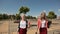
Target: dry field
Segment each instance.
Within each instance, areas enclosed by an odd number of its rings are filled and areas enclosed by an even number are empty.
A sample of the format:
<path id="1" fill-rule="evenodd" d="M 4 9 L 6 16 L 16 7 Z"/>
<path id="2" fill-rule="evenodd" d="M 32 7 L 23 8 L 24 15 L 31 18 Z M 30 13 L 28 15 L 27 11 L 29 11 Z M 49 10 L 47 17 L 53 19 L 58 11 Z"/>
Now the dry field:
<path id="1" fill-rule="evenodd" d="M 2 20 L 4 21 L 0 21 L 0 34 L 18 34 L 17 29 L 18 29 L 17 26 L 18 28 L 18 23 L 14 23 L 14 20 Z M 48 27 L 48 34 L 60 34 L 60 20 L 52 20 L 52 24 L 51 25 L 49 29 Z M 35 34 L 36 30 L 37 21 L 35 20 L 30 20 L 30 22 L 32 26 L 29 28 L 28 29 L 27 34 Z"/>

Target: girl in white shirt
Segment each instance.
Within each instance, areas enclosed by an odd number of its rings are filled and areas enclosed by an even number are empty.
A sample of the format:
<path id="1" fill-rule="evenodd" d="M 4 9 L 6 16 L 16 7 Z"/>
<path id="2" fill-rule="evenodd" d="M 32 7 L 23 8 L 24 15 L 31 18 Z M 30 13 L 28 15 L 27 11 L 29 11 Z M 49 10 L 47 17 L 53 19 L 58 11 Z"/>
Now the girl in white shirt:
<path id="1" fill-rule="evenodd" d="M 20 17 L 21 15 L 21 20 L 14 21 L 19 23 L 18 28 L 18 33 L 21 34 L 27 34 L 27 28 L 30 27 L 30 23 L 26 20 L 25 15 L 26 14 L 22 13 L 21 13 Z"/>
<path id="2" fill-rule="evenodd" d="M 37 24 L 38 28 L 39 34 L 47 34 L 47 29 L 48 23 L 47 25 L 48 21 L 46 18 L 46 13 L 44 12 L 42 12 L 40 17 L 42 18 L 39 18 L 37 22 L 39 23 Z"/>

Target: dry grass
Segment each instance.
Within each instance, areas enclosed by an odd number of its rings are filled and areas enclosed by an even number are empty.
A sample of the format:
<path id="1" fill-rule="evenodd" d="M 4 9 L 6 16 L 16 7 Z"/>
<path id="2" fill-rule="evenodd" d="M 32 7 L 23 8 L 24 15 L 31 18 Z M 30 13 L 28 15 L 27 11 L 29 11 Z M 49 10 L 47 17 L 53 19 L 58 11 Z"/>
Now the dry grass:
<path id="1" fill-rule="evenodd" d="M 17 26 L 19 25 L 17 23 L 13 23 L 13 21 L 10 21 L 10 20 L 0 21 L 0 34 L 8 34 L 10 32 L 10 34 L 18 34 L 18 32 L 17 32 Z M 58 23 L 58 24 L 52 24 L 51 27 L 48 29 L 48 32 L 53 31 L 53 30 L 60 30 L 60 20 L 52 20 L 52 23 Z M 36 31 L 36 26 L 31 26 L 31 28 L 28 29 L 27 34 L 35 34 Z M 36 21 L 33 21 L 33 20 L 32 21 L 30 20 L 31 24 L 36 25 L 37 24 Z M 10 26 L 9 25 L 10 24 Z M 9 27 L 11 27 L 9 28 Z"/>

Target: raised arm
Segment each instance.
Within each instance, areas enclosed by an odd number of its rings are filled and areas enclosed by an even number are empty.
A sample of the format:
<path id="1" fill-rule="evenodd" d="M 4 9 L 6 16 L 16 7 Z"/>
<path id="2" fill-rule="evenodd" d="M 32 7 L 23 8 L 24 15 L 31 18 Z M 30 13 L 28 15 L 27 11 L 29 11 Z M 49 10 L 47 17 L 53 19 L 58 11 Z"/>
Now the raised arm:
<path id="1" fill-rule="evenodd" d="M 46 22 L 46 28 L 48 28 L 48 19 Z"/>

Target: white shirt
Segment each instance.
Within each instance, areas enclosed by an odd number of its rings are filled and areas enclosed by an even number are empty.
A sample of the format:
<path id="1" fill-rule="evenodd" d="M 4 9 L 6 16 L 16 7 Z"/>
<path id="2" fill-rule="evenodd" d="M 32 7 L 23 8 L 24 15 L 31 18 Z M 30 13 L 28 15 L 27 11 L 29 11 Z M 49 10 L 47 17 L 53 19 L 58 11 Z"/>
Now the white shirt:
<path id="1" fill-rule="evenodd" d="M 43 28 L 47 25 L 45 25 L 46 21 L 44 20 L 40 23 L 42 23 L 41 26 L 41 28 Z"/>
<path id="2" fill-rule="evenodd" d="M 24 28 L 22 29 L 26 28 L 26 21 L 20 21 L 20 28 Z"/>

